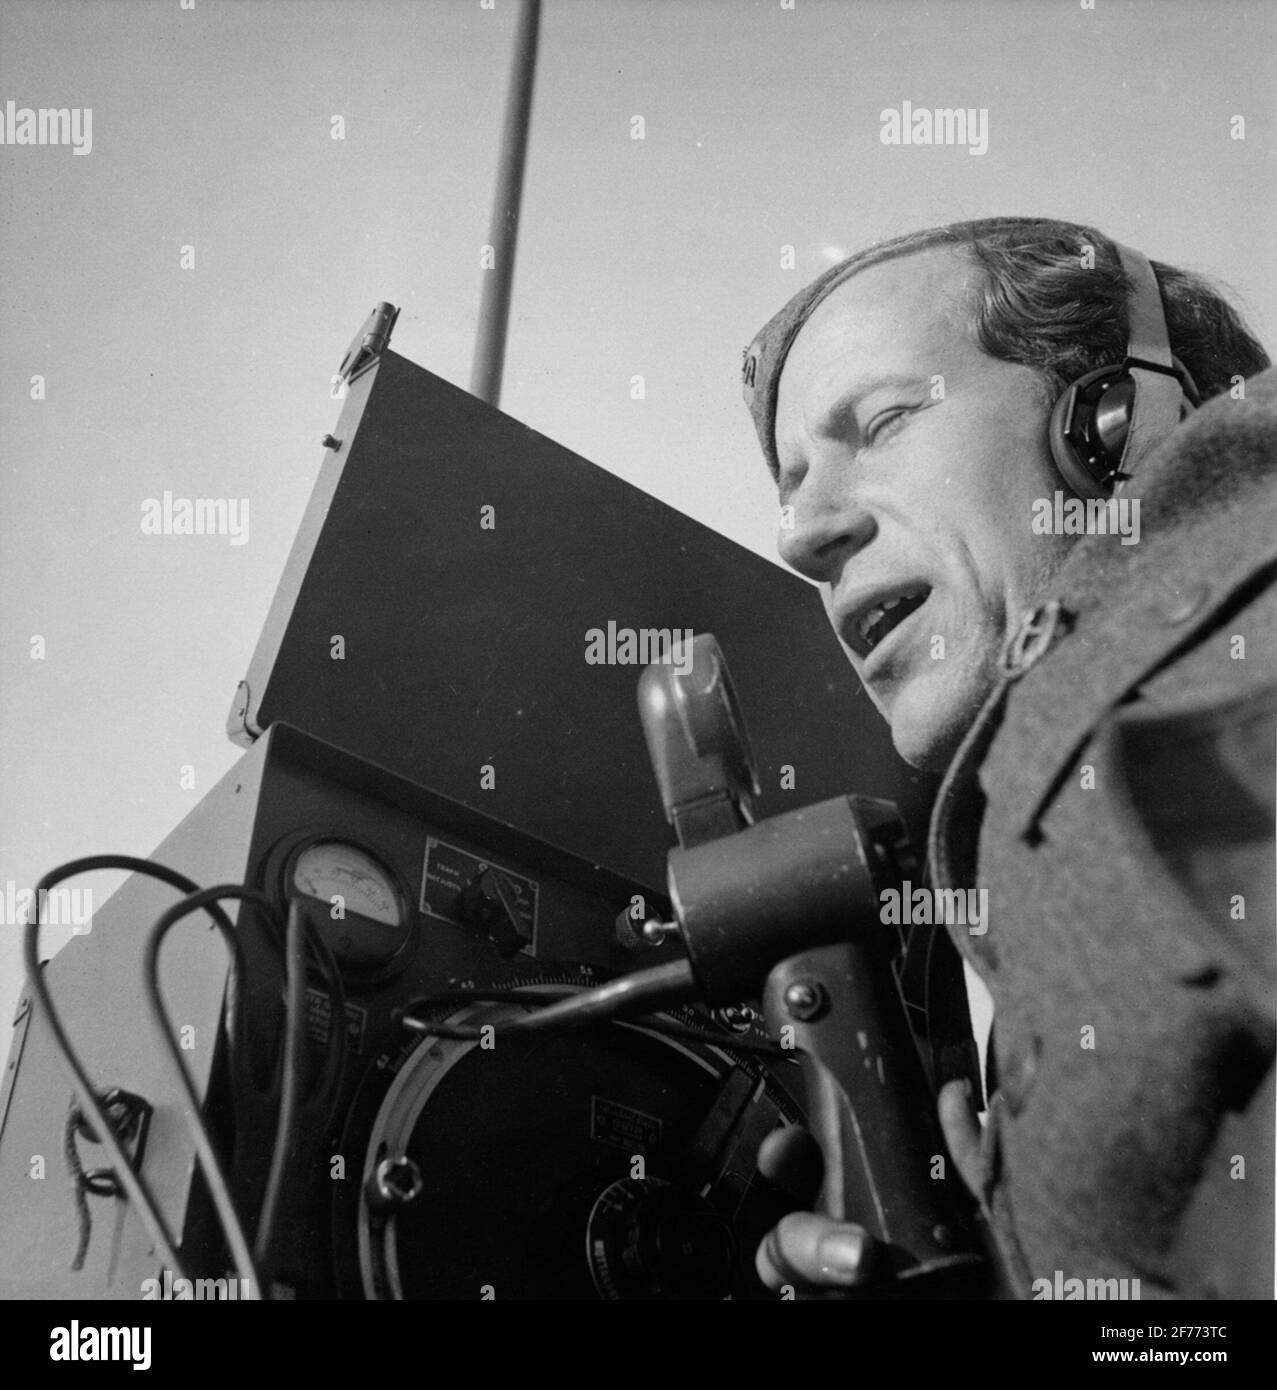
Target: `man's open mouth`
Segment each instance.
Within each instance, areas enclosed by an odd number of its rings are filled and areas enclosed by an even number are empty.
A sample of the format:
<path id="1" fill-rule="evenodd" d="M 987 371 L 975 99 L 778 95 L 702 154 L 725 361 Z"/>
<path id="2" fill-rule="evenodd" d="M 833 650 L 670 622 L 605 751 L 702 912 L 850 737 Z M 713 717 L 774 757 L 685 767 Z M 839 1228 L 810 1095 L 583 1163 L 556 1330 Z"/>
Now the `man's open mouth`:
<path id="1" fill-rule="evenodd" d="M 924 604 L 932 591 L 928 586 L 920 586 L 885 599 L 867 610 L 856 619 L 855 626 L 856 646 L 862 656 L 867 656 L 898 626 Z"/>

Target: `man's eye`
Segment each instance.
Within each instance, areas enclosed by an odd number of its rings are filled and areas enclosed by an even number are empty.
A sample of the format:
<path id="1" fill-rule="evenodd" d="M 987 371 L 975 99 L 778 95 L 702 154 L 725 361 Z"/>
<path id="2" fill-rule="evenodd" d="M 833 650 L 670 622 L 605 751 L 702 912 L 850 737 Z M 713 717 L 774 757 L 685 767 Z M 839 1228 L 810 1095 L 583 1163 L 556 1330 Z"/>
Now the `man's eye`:
<path id="1" fill-rule="evenodd" d="M 880 441 L 885 435 L 889 436 L 896 432 L 896 428 L 908 417 L 908 411 L 905 407 L 884 412 L 872 421 L 866 433 L 866 443 L 874 444 Z"/>

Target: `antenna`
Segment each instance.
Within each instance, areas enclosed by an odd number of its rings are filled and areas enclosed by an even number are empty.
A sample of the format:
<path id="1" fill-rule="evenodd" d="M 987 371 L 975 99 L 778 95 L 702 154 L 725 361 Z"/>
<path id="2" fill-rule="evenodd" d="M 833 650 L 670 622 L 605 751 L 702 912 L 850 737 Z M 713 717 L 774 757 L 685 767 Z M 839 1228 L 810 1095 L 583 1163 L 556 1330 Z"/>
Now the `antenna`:
<path id="1" fill-rule="evenodd" d="M 489 235 L 495 258 L 493 270 L 485 270 L 470 387 L 472 394 L 495 406 L 499 405 L 521 199 L 536 60 L 541 0 L 521 0 Z"/>

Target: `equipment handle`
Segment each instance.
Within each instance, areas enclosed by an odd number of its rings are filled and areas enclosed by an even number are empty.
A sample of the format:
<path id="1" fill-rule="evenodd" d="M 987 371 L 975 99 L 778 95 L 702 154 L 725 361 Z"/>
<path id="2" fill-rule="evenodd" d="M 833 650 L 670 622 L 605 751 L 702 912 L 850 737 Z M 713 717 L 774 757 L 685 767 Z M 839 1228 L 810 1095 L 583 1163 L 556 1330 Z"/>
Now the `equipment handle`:
<path id="1" fill-rule="evenodd" d="M 878 1243 L 873 1279 L 862 1293 L 881 1298 L 884 1284 L 891 1284 L 901 1296 L 975 1296 L 984 1276 L 985 1260 L 974 1222 L 971 1200 L 954 1174 L 938 1120 L 936 1105 L 889 962 L 895 934 L 886 926 L 877 940 L 862 932 L 859 941 L 822 947 L 784 959 L 768 976 L 763 999 L 769 1033 L 802 1052 L 809 1126 L 824 1153 L 825 1171 L 819 1207 L 831 1219 L 861 1224 Z"/>

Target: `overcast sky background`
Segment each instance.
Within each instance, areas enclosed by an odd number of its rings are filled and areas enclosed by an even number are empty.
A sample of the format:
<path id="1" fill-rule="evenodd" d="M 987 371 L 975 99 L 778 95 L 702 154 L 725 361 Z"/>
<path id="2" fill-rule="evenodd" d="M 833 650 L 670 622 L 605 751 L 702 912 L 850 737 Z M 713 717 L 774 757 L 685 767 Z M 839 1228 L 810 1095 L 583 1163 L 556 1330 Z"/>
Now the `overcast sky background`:
<path id="1" fill-rule="evenodd" d="M 349 340 L 377 299 L 402 305 L 395 350 L 463 386 L 468 376 L 515 8 L 500 0 L 239 0 L 0 0 L 0 104 L 93 108 L 92 154 L 56 147 L 0 146 L 0 776 L 0 884 L 27 888 L 59 861 L 92 852 L 149 853 L 241 753 L 222 733 L 231 696 L 247 665 L 339 409 L 328 385 Z M 1225 0 L 1072 0 L 795 0 L 546 0 L 503 407 L 510 413 L 750 548 L 772 556 L 776 507 L 737 387 L 741 347 L 792 292 L 849 249 L 914 227 L 995 213 L 1048 214 L 1092 222 L 1150 255 L 1221 277 L 1271 348 L 1277 323 L 1277 286 L 1272 271 L 1276 7 Z M 168 489 L 177 496 L 250 498 L 250 542 L 141 535 L 141 502 Z M 988 150 L 883 146 L 878 112 L 908 100 L 918 106 L 988 108 Z M 0 925 L 0 1012 L 10 1014 L 21 984 L 17 927 Z M 630 399 L 632 375 L 646 377 L 646 400 Z M 181 246 L 195 246 L 195 269 L 180 269 Z M 30 399 L 35 374 L 46 377 L 46 400 Z M 1229 138 L 1233 116 L 1245 116 L 1245 140 Z M 197 769 L 194 791 L 178 784 L 185 764 Z M 632 116 L 644 116 L 645 140 L 631 139 Z M 29 659 L 38 633 L 48 656 Z"/>

